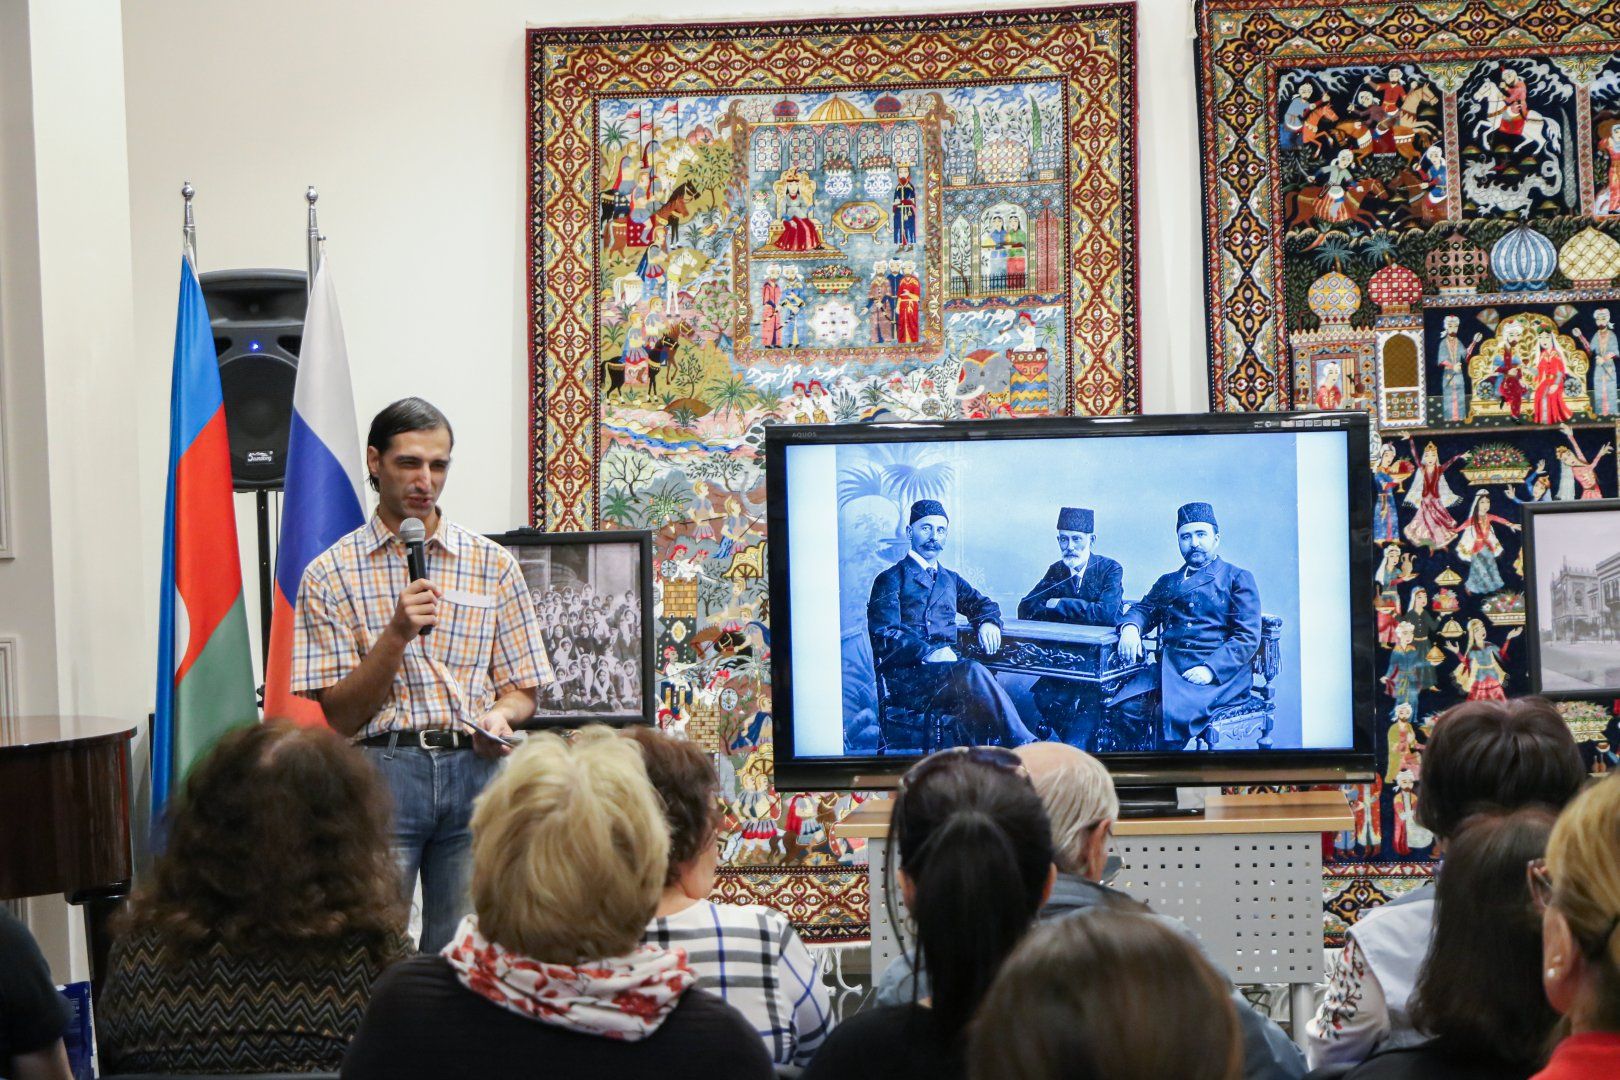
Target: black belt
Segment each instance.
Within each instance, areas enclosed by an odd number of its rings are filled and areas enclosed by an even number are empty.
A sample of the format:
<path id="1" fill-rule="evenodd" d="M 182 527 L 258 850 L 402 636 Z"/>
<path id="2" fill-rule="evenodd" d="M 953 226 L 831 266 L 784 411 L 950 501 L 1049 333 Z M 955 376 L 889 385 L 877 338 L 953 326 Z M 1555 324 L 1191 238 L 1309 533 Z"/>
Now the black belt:
<path id="1" fill-rule="evenodd" d="M 450 729 L 432 729 L 428 730 L 409 730 L 379 734 L 360 740 L 359 745 L 370 747 L 387 747 L 394 745 L 434 750 L 470 749 L 473 745 L 473 735 L 458 730 Z"/>

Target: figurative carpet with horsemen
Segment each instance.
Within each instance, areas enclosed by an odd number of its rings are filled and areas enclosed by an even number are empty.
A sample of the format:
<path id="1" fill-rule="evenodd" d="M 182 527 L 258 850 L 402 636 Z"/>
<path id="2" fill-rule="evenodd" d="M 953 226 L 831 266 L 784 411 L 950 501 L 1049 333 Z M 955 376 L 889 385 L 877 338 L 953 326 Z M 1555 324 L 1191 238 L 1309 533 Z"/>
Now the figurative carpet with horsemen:
<path id="1" fill-rule="evenodd" d="M 1436 716 L 1452 703 L 1528 693 L 1521 503 L 1611 496 L 1616 488 L 1614 459 L 1620 263 L 1620 7 L 1591 0 L 1458 0 L 1452 3 L 1200 0 L 1197 23 L 1211 407 L 1220 411 L 1364 408 L 1374 417 L 1376 597 L 1380 768 L 1371 782 L 1350 787 L 1353 827 L 1326 840 L 1325 919 L 1330 943 L 1363 912 L 1428 878 L 1435 839 L 1417 822 L 1424 750 Z M 1559 702 L 1594 772 L 1614 767 L 1617 702 L 1597 696 Z"/>
<path id="2" fill-rule="evenodd" d="M 1261 0 L 1202 0 L 1197 14 L 1211 404 L 1217 411 L 1356 406 L 1372 409 L 1381 424 L 1401 426 L 1487 421 L 1552 423 L 1616 413 L 1612 352 L 1598 338 L 1611 324 L 1597 312 L 1620 302 L 1613 280 L 1620 275 L 1620 7 L 1583 0 L 1330 4 Z M 1531 409 L 1538 377 L 1565 399 Z"/>

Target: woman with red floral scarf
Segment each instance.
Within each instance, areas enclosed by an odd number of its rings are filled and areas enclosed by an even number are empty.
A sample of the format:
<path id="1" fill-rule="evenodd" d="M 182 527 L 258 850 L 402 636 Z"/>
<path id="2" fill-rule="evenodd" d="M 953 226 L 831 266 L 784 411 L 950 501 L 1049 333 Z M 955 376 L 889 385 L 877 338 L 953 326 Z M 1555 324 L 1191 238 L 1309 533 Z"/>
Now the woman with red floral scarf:
<path id="1" fill-rule="evenodd" d="M 774 1073 L 763 1042 L 742 1015 L 719 998 L 693 986 L 696 978 L 683 951 L 640 944 L 663 891 L 671 840 L 663 811 L 636 745 L 604 727 L 588 727 L 569 741 L 550 731 L 533 737 L 510 758 L 479 799 L 473 815 L 472 907 L 443 952 L 398 963 L 376 985 L 368 1012 L 344 1062 L 344 1080 L 426 1080 L 452 1076 L 610 1077 L 709 1080 L 770 1080 Z"/>

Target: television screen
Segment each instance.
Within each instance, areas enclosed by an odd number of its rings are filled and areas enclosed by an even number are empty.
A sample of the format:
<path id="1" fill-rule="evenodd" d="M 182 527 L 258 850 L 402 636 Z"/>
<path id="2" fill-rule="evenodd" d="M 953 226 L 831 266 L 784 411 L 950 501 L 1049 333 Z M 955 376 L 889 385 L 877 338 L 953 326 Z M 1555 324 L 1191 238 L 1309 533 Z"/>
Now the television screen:
<path id="1" fill-rule="evenodd" d="M 781 644 L 773 652 L 778 764 L 790 779 L 834 784 L 838 774 L 902 769 L 909 758 L 946 746 L 1056 739 L 1139 769 L 1190 778 L 1215 761 L 1262 778 L 1273 768 L 1370 762 L 1371 648 L 1369 595 L 1367 424 L 1365 417 L 1315 414 L 1299 417 L 1167 417 L 767 429 L 773 626 Z"/>

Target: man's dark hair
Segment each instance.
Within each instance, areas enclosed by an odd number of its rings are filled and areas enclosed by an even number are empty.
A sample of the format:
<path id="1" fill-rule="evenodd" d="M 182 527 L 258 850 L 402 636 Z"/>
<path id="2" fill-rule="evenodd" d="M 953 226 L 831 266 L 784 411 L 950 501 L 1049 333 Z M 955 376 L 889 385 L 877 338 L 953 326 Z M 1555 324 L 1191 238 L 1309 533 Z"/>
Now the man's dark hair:
<path id="1" fill-rule="evenodd" d="M 1526 806 L 1507 814 L 1483 812 L 1461 822 L 1447 849 L 1443 872 L 1437 876 L 1435 928 L 1412 995 L 1410 1013 L 1415 1026 L 1458 1055 L 1481 1056 L 1534 1069 L 1542 1063 L 1548 1038 L 1559 1019 L 1543 994 L 1540 977 L 1542 954 L 1541 921 L 1534 908 L 1525 873 L 1526 863 L 1544 855 L 1557 813 L 1544 806 Z"/>
<path id="2" fill-rule="evenodd" d="M 1507 811 L 1536 804 L 1557 811 L 1574 798 L 1587 776 L 1580 752 L 1565 720 L 1551 703 L 1541 698 L 1529 697 L 1503 702 L 1467 701 L 1443 712 L 1435 722 L 1434 731 L 1423 753 L 1420 796 L 1416 812 L 1418 822 L 1443 840 L 1453 835 L 1467 815 L 1491 807 Z"/>
<path id="3" fill-rule="evenodd" d="M 450 435 L 452 447 L 454 443 L 453 429 L 444 413 L 435 406 L 420 397 L 408 397 L 389 404 L 374 417 L 367 436 L 367 446 L 376 449 L 379 455 L 385 454 L 390 447 L 393 437 L 402 433 L 416 431 L 430 431 L 442 428 Z M 368 483 L 375 492 L 379 488 L 375 475 L 368 474 Z"/>
<path id="4" fill-rule="evenodd" d="M 655 728 L 637 726 L 626 729 L 625 735 L 639 744 L 649 777 L 663 804 L 671 835 L 666 885 L 673 884 L 683 868 L 697 858 L 705 845 L 712 844 L 720 821 L 721 809 L 717 800 L 719 781 L 710 757 L 693 742 L 668 736 Z"/>

